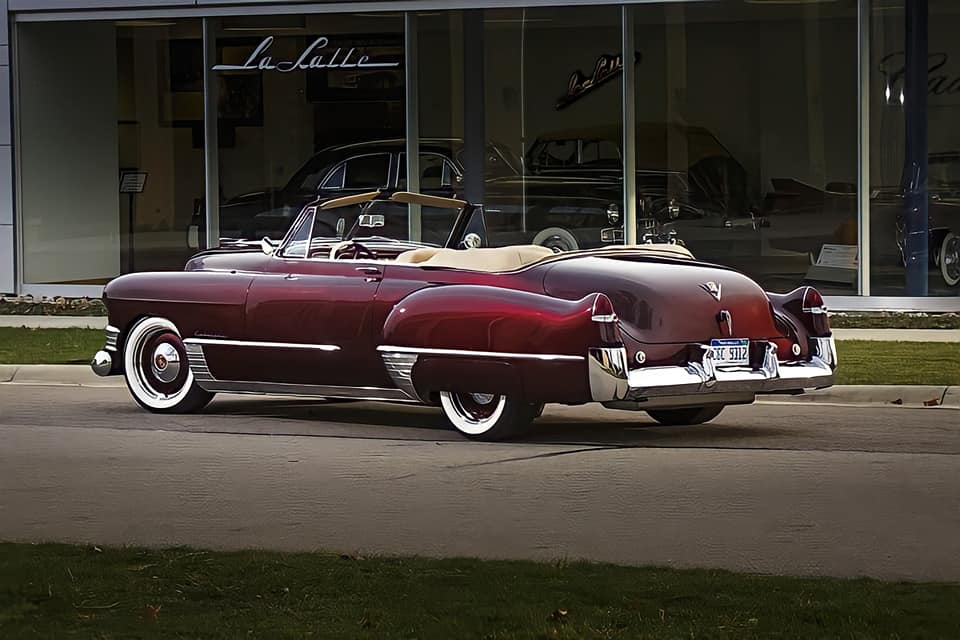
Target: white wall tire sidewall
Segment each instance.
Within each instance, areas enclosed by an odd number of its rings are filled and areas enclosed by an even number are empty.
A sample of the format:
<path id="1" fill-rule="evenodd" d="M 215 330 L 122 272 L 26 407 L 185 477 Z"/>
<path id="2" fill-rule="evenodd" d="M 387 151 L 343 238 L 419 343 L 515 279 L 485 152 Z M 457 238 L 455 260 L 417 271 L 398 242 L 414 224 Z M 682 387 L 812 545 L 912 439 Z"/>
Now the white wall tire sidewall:
<path id="1" fill-rule="evenodd" d="M 149 408 L 157 410 L 169 410 L 174 408 L 178 405 L 187 397 L 194 385 L 194 378 L 191 370 L 187 369 L 187 376 L 181 389 L 174 394 L 170 395 L 161 394 L 152 389 L 144 381 L 140 370 L 139 345 L 146 341 L 151 335 L 160 332 L 170 332 L 180 336 L 178 329 L 172 322 L 163 318 L 149 317 L 138 322 L 131 330 L 125 342 L 123 354 L 125 376 L 128 387 L 137 400 Z"/>
<path id="2" fill-rule="evenodd" d="M 440 397 L 442 409 L 447 418 L 457 430 L 467 435 L 474 436 L 484 435 L 496 427 L 504 412 L 507 400 L 506 396 L 501 395 L 493 412 L 490 416 L 481 420 L 473 419 L 462 411 L 452 393 L 448 392 L 441 392 Z"/>

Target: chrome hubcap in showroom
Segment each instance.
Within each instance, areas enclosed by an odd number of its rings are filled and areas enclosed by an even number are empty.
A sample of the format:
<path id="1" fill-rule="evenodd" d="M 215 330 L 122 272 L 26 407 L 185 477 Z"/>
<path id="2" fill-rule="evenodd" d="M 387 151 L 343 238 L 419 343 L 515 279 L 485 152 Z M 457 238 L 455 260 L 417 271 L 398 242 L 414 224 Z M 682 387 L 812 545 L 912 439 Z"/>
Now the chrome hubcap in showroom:
<path id="1" fill-rule="evenodd" d="M 946 283 L 952 286 L 960 282 L 960 236 L 950 233 L 944 242 L 943 250 L 941 256 L 941 268 L 942 274 Z"/>
<path id="2" fill-rule="evenodd" d="M 180 358 L 179 354 L 174 346 L 168 343 L 162 343 L 156 347 L 153 356 L 153 373 L 159 380 L 165 383 L 173 382 L 179 374 L 180 370 Z"/>

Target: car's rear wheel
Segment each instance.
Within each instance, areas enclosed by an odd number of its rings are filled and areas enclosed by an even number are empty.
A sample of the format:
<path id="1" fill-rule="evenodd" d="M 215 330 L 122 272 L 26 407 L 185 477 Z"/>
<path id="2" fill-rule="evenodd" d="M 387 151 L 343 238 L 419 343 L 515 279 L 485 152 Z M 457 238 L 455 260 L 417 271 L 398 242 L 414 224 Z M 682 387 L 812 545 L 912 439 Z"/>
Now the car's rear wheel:
<path id="1" fill-rule="evenodd" d="M 723 410 L 723 405 L 713 405 L 715 406 L 695 407 L 676 409 L 648 410 L 648 415 L 661 424 L 670 426 L 681 425 L 690 425 L 701 424 L 709 421 L 718 416 Z"/>
<path id="2" fill-rule="evenodd" d="M 213 394 L 199 387 L 189 367 L 185 349 L 177 327 L 169 320 L 157 317 L 149 317 L 141 320 L 131 329 L 124 345 L 123 353 L 125 378 L 129 389 L 135 400 L 148 411 L 160 413 L 188 413 L 198 411 L 211 401 Z"/>
<path id="3" fill-rule="evenodd" d="M 466 393 L 440 392 L 441 406 L 446 417 L 455 429 L 470 439 L 489 441 L 498 441 L 518 437 L 527 431 L 536 413 L 530 404 L 502 395 L 479 393 Z"/>

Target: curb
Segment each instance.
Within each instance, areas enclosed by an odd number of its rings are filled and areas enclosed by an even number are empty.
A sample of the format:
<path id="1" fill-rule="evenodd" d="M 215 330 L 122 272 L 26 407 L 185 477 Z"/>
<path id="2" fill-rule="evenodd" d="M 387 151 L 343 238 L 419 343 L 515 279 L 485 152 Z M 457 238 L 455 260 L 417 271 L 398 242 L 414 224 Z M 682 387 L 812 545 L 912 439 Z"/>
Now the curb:
<path id="1" fill-rule="evenodd" d="M 88 365 L 0 365 L 0 384 L 50 385 L 65 386 L 100 387 L 114 388 L 125 387 L 125 382 L 123 376 L 100 377 L 94 373 Z"/>
<path id="2" fill-rule="evenodd" d="M 915 407 L 939 407 L 960 408 L 960 387 L 937 385 L 838 385 L 826 389 L 810 391 L 801 395 L 771 395 L 759 397 L 759 401 L 821 404 L 825 403 L 844 404 L 899 405 Z"/>
<path id="3" fill-rule="evenodd" d="M 913 407 L 944 407 L 960 409 L 960 387 L 937 385 L 840 385 L 799 395 L 769 395 L 757 397 L 760 402 L 786 402 L 800 404 L 837 404 L 898 405 Z M 126 388 L 123 376 L 98 377 L 87 365 L 0 365 L 0 384 L 46 385 L 115 388 Z"/>

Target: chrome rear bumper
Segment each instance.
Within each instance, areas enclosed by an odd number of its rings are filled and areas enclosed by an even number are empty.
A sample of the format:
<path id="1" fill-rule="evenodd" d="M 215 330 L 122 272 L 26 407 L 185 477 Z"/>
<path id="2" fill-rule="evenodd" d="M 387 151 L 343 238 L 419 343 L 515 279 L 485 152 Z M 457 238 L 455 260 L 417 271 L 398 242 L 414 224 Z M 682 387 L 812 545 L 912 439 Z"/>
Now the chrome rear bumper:
<path id="1" fill-rule="evenodd" d="M 642 401 L 652 398 L 700 395 L 708 402 L 710 394 L 758 394 L 794 391 L 801 392 L 806 389 L 820 388 L 832 385 L 837 361 L 834 338 L 812 338 L 810 344 L 812 356 L 809 361 L 778 362 L 776 344 L 767 343 L 762 365 L 757 369 L 742 367 L 720 369 L 714 366 L 712 352 L 708 346 L 702 346 L 702 360 L 683 366 L 658 366 L 629 369 L 629 361 L 624 347 L 591 348 L 589 352 L 589 381 L 593 400 L 599 402 Z"/>

